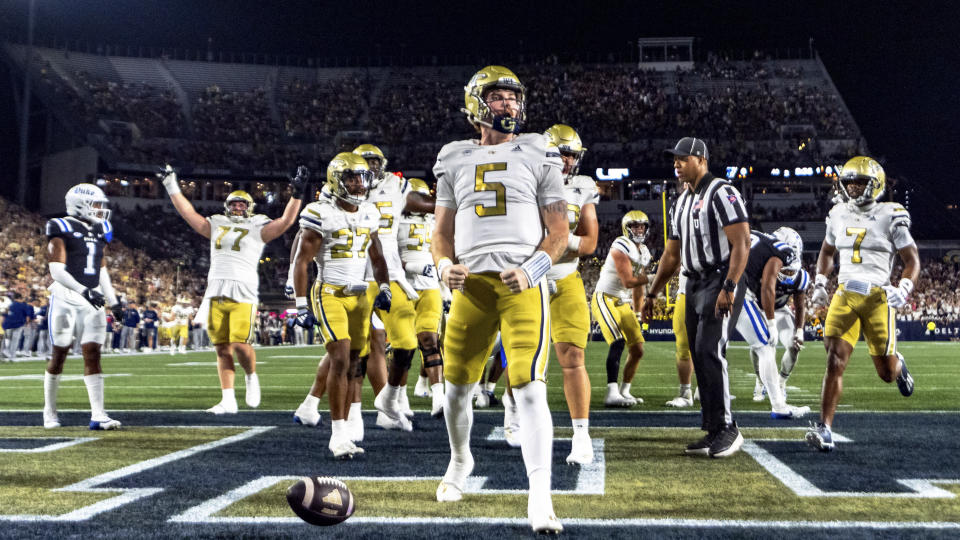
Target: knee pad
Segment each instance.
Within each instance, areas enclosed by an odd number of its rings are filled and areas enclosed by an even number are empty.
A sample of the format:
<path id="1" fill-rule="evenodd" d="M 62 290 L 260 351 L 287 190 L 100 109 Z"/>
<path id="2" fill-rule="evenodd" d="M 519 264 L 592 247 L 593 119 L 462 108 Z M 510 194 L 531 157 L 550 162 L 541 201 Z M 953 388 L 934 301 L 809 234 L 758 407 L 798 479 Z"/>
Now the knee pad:
<path id="1" fill-rule="evenodd" d="M 392 365 L 404 371 L 408 371 L 410 369 L 415 350 L 416 349 L 392 349 Z"/>
<path id="2" fill-rule="evenodd" d="M 421 353 L 423 365 L 426 368 L 430 368 L 444 365 L 439 347 L 434 346 L 428 347 L 419 347 Z"/>

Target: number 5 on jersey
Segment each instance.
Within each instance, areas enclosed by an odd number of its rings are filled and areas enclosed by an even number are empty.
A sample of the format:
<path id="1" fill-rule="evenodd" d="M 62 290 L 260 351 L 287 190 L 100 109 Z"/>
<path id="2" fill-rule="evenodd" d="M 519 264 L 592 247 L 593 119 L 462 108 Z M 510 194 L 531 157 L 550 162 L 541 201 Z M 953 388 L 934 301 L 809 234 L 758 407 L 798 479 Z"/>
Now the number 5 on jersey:
<path id="1" fill-rule="evenodd" d="M 480 217 L 498 216 L 506 214 L 506 190 L 503 182 L 485 182 L 484 178 L 487 172 L 494 171 L 504 171 L 508 168 L 506 162 L 484 164 L 476 166 L 475 181 L 475 192 L 495 191 L 496 196 L 494 205 L 489 205 L 479 204 L 475 205 L 476 214 Z"/>

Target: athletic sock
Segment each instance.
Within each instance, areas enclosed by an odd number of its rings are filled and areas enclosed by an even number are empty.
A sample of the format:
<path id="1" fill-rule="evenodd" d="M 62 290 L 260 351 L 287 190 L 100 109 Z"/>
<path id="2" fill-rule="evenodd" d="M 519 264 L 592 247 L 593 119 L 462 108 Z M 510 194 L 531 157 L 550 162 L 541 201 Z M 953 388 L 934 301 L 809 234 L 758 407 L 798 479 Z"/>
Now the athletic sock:
<path id="1" fill-rule="evenodd" d="M 496 382 L 488 382 L 483 385 L 484 390 L 488 392 L 492 392 L 494 391 L 496 386 Z"/>
<path id="2" fill-rule="evenodd" d="M 104 408 L 104 390 L 102 373 L 98 373 L 91 375 L 84 375 L 84 382 L 87 389 L 91 410 L 91 418 L 101 418 L 106 416 Z"/>
<path id="3" fill-rule="evenodd" d="M 588 418 L 584 418 L 580 419 L 571 419 L 574 435 L 575 436 L 581 433 L 588 434 L 589 420 Z"/>
<path id="4" fill-rule="evenodd" d="M 628 383 L 623 383 L 620 387 L 619 391 L 621 395 L 625 396 L 629 394 L 632 383 L 626 382 Z"/>
<path id="5" fill-rule="evenodd" d="M 457 385 L 448 381 L 446 385 L 444 412 L 444 416 L 447 429 L 452 459 L 464 459 L 470 455 L 470 436 L 473 420 L 473 410 L 471 397 L 476 384 Z"/>
<path id="6" fill-rule="evenodd" d="M 58 374 L 54 375 L 46 371 L 44 373 L 44 396 L 45 400 L 44 409 L 52 412 L 57 410 L 57 398 L 60 375 Z"/>
<path id="7" fill-rule="evenodd" d="M 320 398 L 316 397 L 312 395 L 308 394 L 304 400 L 303 405 L 311 410 L 318 410 Z"/>
<path id="8" fill-rule="evenodd" d="M 547 400 L 546 384 L 541 381 L 533 381 L 520 388 L 514 388 L 514 397 L 517 403 L 520 428 L 521 449 L 528 477 L 531 496 L 549 495 L 550 491 L 552 456 L 553 426 Z"/>
<path id="9" fill-rule="evenodd" d="M 230 388 L 228 389 L 222 389 L 222 399 L 221 403 L 236 403 L 235 392 L 235 388 Z"/>

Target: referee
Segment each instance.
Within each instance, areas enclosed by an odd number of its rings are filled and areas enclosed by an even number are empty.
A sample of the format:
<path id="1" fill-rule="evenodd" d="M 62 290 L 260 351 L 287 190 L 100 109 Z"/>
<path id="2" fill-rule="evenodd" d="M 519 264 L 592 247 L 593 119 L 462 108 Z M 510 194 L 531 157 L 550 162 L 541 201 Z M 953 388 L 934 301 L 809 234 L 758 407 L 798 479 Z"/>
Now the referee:
<path id="1" fill-rule="evenodd" d="M 674 168 L 681 182 L 687 182 L 693 187 L 680 195 L 670 216 L 670 229 L 664 252 L 642 308 L 643 319 L 648 322 L 652 319 L 654 300 L 680 266 L 686 278 L 686 327 L 695 373 L 698 381 L 702 410 L 702 429 L 708 433 L 702 439 L 687 446 L 686 453 L 721 458 L 734 454 L 744 441 L 731 415 L 729 384 L 725 351 L 729 333 L 737 320 L 745 286 L 739 283 L 748 259 L 750 244 L 750 234 L 747 214 L 739 191 L 726 180 L 713 176 L 708 169 L 708 153 L 704 140 L 686 136 L 665 153 L 673 155 Z"/>

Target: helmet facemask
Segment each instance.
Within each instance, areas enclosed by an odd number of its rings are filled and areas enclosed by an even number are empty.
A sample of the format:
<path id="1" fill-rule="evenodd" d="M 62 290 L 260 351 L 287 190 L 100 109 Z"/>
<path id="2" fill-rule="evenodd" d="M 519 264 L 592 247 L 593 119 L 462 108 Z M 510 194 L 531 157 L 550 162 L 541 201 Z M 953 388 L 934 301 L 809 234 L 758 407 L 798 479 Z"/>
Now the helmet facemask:
<path id="1" fill-rule="evenodd" d="M 838 178 L 839 187 L 840 185 L 839 193 L 842 199 L 846 202 L 850 202 L 857 206 L 864 206 L 874 202 L 882 195 L 882 187 L 879 186 L 879 182 L 876 178 L 872 177 L 857 175 L 848 175 Z M 850 185 L 864 183 L 864 189 L 858 196 L 854 197 L 850 195 L 848 190 Z"/>
<path id="2" fill-rule="evenodd" d="M 627 234 L 631 241 L 637 244 L 643 243 L 648 235 L 649 231 L 649 222 L 645 222 L 637 220 L 635 221 L 629 221 L 625 227 Z M 636 234 L 633 229 L 636 226 L 642 226 L 642 232 Z"/>
<path id="3" fill-rule="evenodd" d="M 369 170 L 355 170 L 344 170 L 338 173 L 338 177 L 334 179 L 335 187 L 331 189 L 331 193 L 337 198 L 351 205 L 358 206 L 365 201 L 369 190 L 373 181 L 373 172 Z M 350 192 L 350 187 L 354 188 L 354 193 Z"/>
<path id="4" fill-rule="evenodd" d="M 252 216 L 255 204 L 251 196 L 244 191 L 239 190 L 230 193 L 224 203 L 225 214 L 232 222 L 240 222 Z M 238 214 L 231 205 L 237 202 L 245 203 L 245 207 L 242 213 Z"/>

